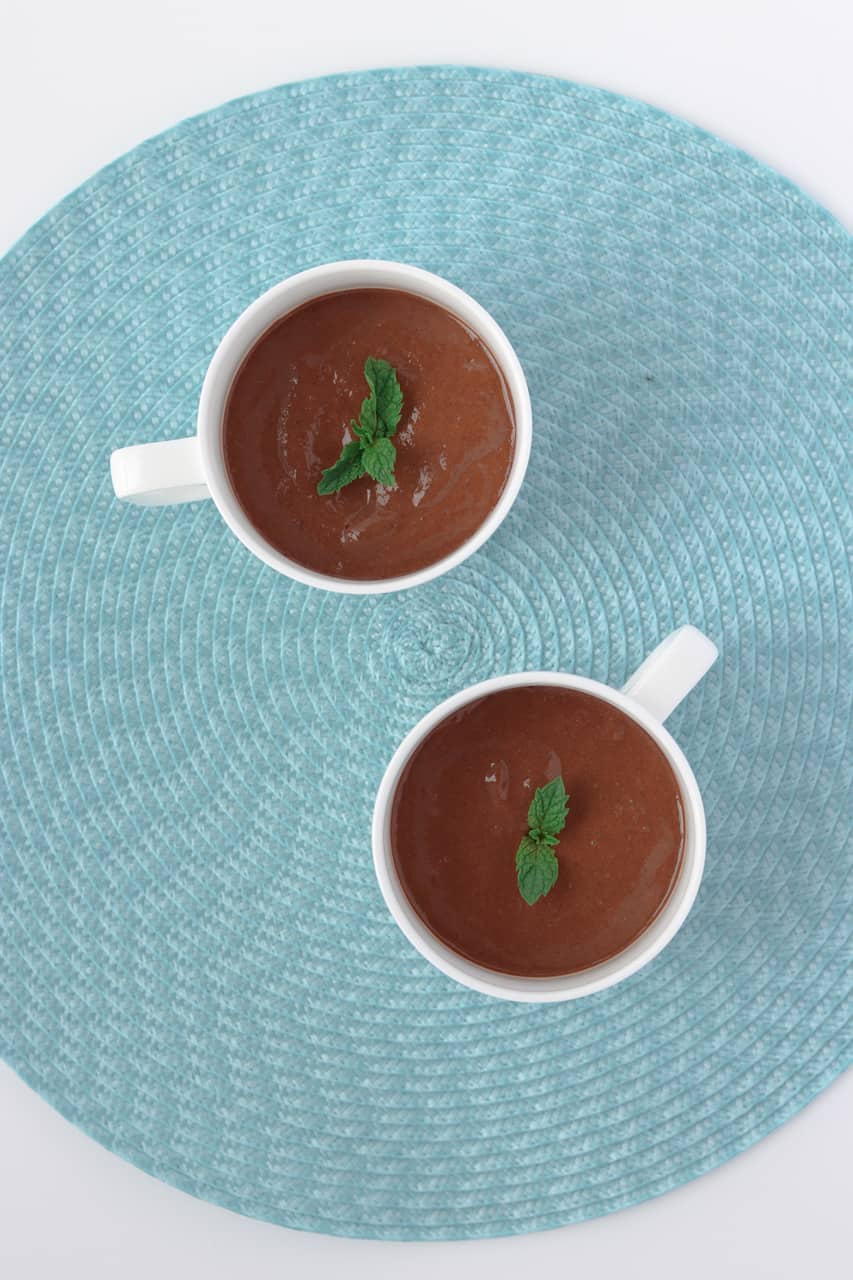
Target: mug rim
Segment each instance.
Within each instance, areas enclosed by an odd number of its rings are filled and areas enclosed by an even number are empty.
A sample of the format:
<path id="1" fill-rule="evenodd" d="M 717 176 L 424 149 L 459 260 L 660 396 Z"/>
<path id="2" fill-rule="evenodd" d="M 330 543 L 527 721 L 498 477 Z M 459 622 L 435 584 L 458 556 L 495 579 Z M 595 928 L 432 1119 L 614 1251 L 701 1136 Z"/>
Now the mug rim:
<path id="1" fill-rule="evenodd" d="M 526 473 L 532 442 L 532 413 L 528 385 L 519 358 L 503 329 L 485 308 L 468 293 L 435 273 L 402 262 L 370 258 L 342 260 L 323 264 L 292 274 L 260 295 L 233 322 L 217 346 L 204 378 L 198 409 L 197 434 L 204 478 L 211 497 L 229 528 L 250 551 L 275 570 L 303 584 L 344 594 L 382 594 L 418 586 L 438 577 L 461 564 L 487 541 L 506 517 L 517 496 Z M 234 376 L 253 345 L 272 324 L 315 297 L 360 287 L 397 288 L 441 305 L 478 334 L 496 360 L 509 391 L 514 415 L 514 450 L 509 472 L 497 502 L 474 533 L 455 550 L 423 569 L 386 579 L 368 580 L 341 578 L 311 570 L 272 547 L 253 526 L 243 510 L 228 479 L 222 446 L 222 421 L 226 401 Z"/>
<path id="2" fill-rule="evenodd" d="M 534 1003 L 566 1001 L 606 989 L 632 975 L 658 955 L 677 933 L 696 899 L 704 868 L 706 844 L 706 821 L 701 793 L 687 758 L 664 725 L 636 701 L 619 690 L 587 677 L 555 671 L 528 671 L 493 677 L 467 687 L 439 703 L 406 734 L 388 763 L 376 795 L 372 823 L 372 844 L 374 869 L 382 896 L 397 926 L 421 955 L 447 976 L 479 993 L 510 1000 Z M 466 959 L 438 938 L 415 911 L 401 886 L 391 854 L 390 821 L 393 798 L 403 769 L 416 748 L 433 727 L 467 704 L 498 690 L 526 685 L 547 685 L 582 690 L 618 707 L 644 728 L 663 751 L 675 775 L 684 805 L 685 833 L 682 863 L 676 882 L 660 912 L 634 941 L 614 956 L 594 966 L 565 975 L 543 978 L 499 973 Z"/>

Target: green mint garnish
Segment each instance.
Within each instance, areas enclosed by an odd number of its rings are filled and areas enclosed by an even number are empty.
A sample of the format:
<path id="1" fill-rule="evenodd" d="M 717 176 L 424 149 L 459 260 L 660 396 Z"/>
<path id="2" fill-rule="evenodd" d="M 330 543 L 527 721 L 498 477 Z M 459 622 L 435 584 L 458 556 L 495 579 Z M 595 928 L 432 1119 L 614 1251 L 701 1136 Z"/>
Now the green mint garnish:
<path id="1" fill-rule="evenodd" d="M 559 866 L 553 850 L 559 842 L 557 838 L 565 826 L 568 809 L 568 799 L 562 777 L 558 777 L 537 790 L 528 810 L 528 834 L 524 836 L 518 848 L 515 861 L 519 892 L 528 904 L 532 905 L 552 889 L 558 877 Z"/>
<path id="2" fill-rule="evenodd" d="M 402 412 L 403 397 L 395 369 L 386 360 L 370 357 L 365 361 L 364 374 L 370 393 L 362 403 L 359 420 L 351 420 L 351 428 L 355 438 L 343 446 L 340 456 L 333 466 L 324 470 L 317 486 L 317 494 L 324 495 L 334 493 L 366 474 L 385 487 L 396 487 L 394 472 L 396 449 L 390 438 L 396 431 Z"/>

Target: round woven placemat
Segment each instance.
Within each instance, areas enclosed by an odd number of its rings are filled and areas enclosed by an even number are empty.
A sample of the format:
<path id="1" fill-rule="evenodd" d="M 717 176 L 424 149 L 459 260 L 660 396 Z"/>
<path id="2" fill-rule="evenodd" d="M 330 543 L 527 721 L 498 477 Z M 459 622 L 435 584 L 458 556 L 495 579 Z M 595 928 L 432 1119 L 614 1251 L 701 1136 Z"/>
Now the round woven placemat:
<path id="1" fill-rule="evenodd" d="M 841 1070 L 851 1055 L 851 895 L 845 757 L 849 710 L 849 502 L 843 490 L 852 252 L 844 230 L 786 181 L 715 138 L 637 102 L 547 78 L 469 69 L 410 69 L 331 78 L 254 95 L 182 124 L 111 165 L 50 212 L 2 261 L 2 857 L 0 887 L 0 1049 L 10 1064 L 66 1116 L 110 1148 L 164 1180 L 245 1213 L 316 1231 L 380 1237 L 447 1238 L 530 1231 L 598 1215 L 664 1191 L 731 1157 L 794 1113 Z M 531 468 L 516 508 L 488 547 L 443 580 L 408 594 L 358 600 L 306 590 L 266 570 L 229 535 L 211 504 L 143 512 L 112 499 L 107 455 L 117 445 L 190 433 L 205 366 L 228 324 L 259 291 L 302 267 L 351 255 L 417 262 L 468 288 L 505 326 L 529 374 L 536 424 Z M 372 797 L 389 754 L 406 729 L 437 700 L 473 680 L 519 668 L 568 668 L 619 684 L 664 633 L 690 619 L 720 642 L 722 660 L 671 721 L 705 792 L 710 833 L 706 879 L 690 920 L 662 958 L 622 986 L 578 1003 L 538 1008 L 495 1002 L 454 985 L 422 961 L 393 926 L 374 883 L 368 840 Z"/>

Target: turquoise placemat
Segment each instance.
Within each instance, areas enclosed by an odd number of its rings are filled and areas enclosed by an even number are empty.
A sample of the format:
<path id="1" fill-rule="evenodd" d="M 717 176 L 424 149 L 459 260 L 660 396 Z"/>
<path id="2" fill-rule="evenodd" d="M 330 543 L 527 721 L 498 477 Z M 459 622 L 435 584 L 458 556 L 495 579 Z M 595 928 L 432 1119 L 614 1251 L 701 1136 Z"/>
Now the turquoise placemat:
<path id="1" fill-rule="evenodd" d="M 244 1213 L 315 1231 L 379 1237 L 447 1238 L 529 1231 L 588 1218 L 663 1192 L 726 1160 L 791 1116 L 851 1060 L 851 864 L 849 854 L 849 506 L 850 240 L 836 222 L 783 179 L 712 136 L 639 103 L 548 78 L 471 69 L 414 69 L 345 76 L 273 89 L 182 124 L 109 166 L 49 213 L 2 261 L 2 863 L 0 867 L 0 1050 L 16 1071 L 76 1125 L 161 1179 Z M 528 372 L 536 419 L 532 464 L 517 507 L 488 547 L 448 577 L 410 594 L 361 599 L 311 592 L 265 570 L 230 536 L 210 504 L 142 512 L 112 500 L 107 455 L 117 445 L 190 433 L 205 366 L 228 324 L 255 295 L 295 270 L 348 255 L 399 258 L 441 273 L 472 292 L 504 325 Z M 394 744 L 433 702 L 475 679 L 520 668 L 566 668 L 619 684 L 664 633 L 689 619 L 719 641 L 722 660 L 671 721 L 706 794 L 710 837 L 706 878 L 689 923 L 655 964 L 619 987 L 575 1004 L 534 1008 L 491 1001 L 448 982 L 409 948 L 385 911 L 370 868 L 369 825 L 373 793 Z"/>

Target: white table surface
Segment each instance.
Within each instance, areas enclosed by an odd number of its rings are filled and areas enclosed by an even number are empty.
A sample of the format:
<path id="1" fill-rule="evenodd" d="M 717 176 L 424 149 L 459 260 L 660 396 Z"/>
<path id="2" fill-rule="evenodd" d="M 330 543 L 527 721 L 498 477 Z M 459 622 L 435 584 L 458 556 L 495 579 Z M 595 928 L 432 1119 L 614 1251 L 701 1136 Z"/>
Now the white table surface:
<path id="1" fill-rule="evenodd" d="M 458 62 L 545 71 L 631 94 L 700 123 L 787 174 L 848 224 L 853 224 L 853 113 L 849 86 L 853 7 L 834 0 L 485 0 L 305 0 L 139 0 L 3 0 L 0 65 L 3 196 L 0 202 L 0 253 L 55 201 L 119 154 L 179 120 L 235 96 L 288 80 L 340 70 L 396 64 Z M 853 1245 L 850 1204 L 853 1073 L 848 1073 L 787 1125 L 724 1167 L 660 1199 L 598 1221 L 536 1236 L 460 1244 L 402 1245 L 312 1237 L 244 1219 L 165 1186 L 106 1152 L 67 1123 L 0 1065 L 0 1274 L 10 1280 L 193 1277 L 263 1280 L 268 1277 L 392 1277 L 516 1277 L 520 1271 L 607 1279 L 625 1274 L 659 1280 L 794 1280 L 848 1276 Z"/>

